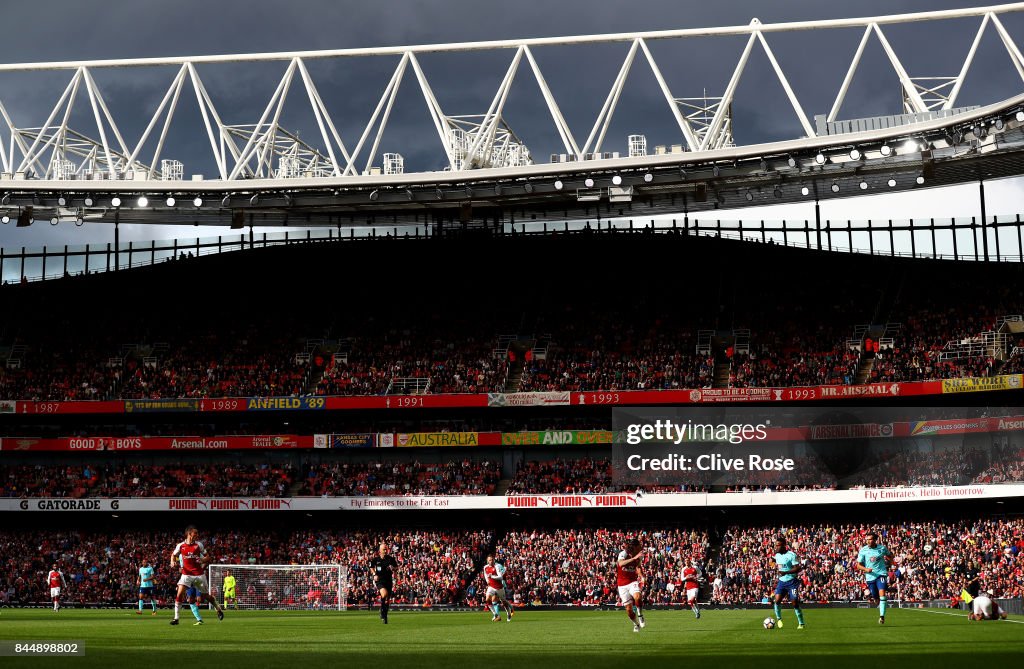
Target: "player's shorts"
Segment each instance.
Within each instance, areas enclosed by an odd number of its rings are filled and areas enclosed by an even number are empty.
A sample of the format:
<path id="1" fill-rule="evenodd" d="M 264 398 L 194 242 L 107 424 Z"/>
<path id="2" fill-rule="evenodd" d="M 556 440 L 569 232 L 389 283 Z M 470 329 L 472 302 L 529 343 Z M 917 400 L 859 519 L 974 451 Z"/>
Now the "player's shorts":
<path id="1" fill-rule="evenodd" d="M 880 598 L 880 590 L 888 590 L 888 576 L 879 576 L 874 580 L 865 582 L 872 597 L 876 599 Z"/>
<path id="2" fill-rule="evenodd" d="M 496 595 L 499 599 L 503 600 L 507 599 L 506 598 L 505 588 L 495 588 L 488 586 L 486 592 L 485 596 L 489 598 L 493 595 Z"/>
<path id="3" fill-rule="evenodd" d="M 618 595 L 623 604 L 630 604 L 636 602 L 636 596 L 640 594 L 641 589 L 638 583 L 634 581 L 626 585 L 618 586 Z"/>
<path id="4" fill-rule="evenodd" d="M 182 574 L 177 584 L 180 586 L 185 586 L 186 588 L 190 588 L 194 587 L 201 594 L 206 594 L 208 590 L 205 577 L 201 575 L 194 576 L 190 575 Z"/>
<path id="5" fill-rule="evenodd" d="M 225 589 L 223 595 L 225 599 L 236 599 L 236 591 L 233 587 L 232 589 Z"/>
<path id="6" fill-rule="evenodd" d="M 798 590 L 799 586 L 799 582 L 795 579 L 788 581 L 779 581 L 775 589 L 774 594 L 786 597 L 791 601 L 795 601 L 799 599 L 799 594 Z"/>
<path id="7" fill-rule="evenodd" d="M 139 592 L 140 596 L 152 596 L 153 590 L 152 586 L 139 587 Z"/>
<path id="8" fill-rule="evenodd" d="M 998 606 L 993 602 L 991 600 L 979 602 L 976 598 L 972 603 L 972 611 L 976 616 L 980 616 L 987 620 L 991 620 L 998 616 Z"/>
<path id="9" fill-rule="evenodd" d="M 61 588 L 59 587 L 51 587 L 50 590 L 50 597 L 52 598 L 56 598 L 60 596 Z"/>
<path id="10" fill-rule="evenodd" d="M 393 581 L 387 581 L 381 580 L 376 583 L 377 590 L 384 589 L 391 593 L 394 589 L 393 585 Z"/>
<path id="11" fill-rule="evenodd" d="M 697 601 L 699 594 L 699 587 L 686 587 L 686 595 L 687 601 Z"/>

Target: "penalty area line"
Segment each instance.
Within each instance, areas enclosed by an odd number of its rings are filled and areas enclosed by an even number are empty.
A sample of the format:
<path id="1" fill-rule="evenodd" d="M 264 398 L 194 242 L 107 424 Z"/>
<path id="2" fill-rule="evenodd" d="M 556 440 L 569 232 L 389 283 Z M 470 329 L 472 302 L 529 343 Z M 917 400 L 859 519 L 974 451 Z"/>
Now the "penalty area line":
<path id="1" fill-rule="evenodd" d="M 931 610 L 927 609 L 917 609 L 912 608 L 908 609 L 901 609 L 905 610 L 923 612 L 957 617 L 966 618 L 967 614 Z M 1008 619 L 1000 621 L 1018 624 L 1024 624 L 1024 621 Z"/>

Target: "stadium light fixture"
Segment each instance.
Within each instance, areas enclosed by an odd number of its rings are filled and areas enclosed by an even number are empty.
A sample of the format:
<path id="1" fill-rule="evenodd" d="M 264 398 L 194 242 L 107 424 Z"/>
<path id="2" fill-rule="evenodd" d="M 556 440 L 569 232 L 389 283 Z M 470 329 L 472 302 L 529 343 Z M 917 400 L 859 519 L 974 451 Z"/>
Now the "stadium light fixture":
<path id="1" fill-rule="evenodd" d="M 168 196 L 165 201 L 166 206 L 169 207 L 174 207 L 176 204 L 176 199 L 172 196 Z"/>
<path id="2" fill-rule="evenodd" d="M 122 203 L 121 199 L 116 196 L 111 199 L 111 206 L 115 207 L 120 207 Z"/>
<path id="3" fill-rule="evenodd" d="M 563 182 L 560 180 L 556 180 L 554 183 L 554 188 L 557 190 L 562 190 L 563 188 Z"/>
<path id="4" fill-rule="evenodd" d="M 377 201 L 379 197 L 379 193 L 378 190 L 373 190 L 369 195 L 369 200 L 372 201 Z"/>
<path id="5" fill-rule="evenodd" d="M 987 130 L 984 124 L 979 124 L 973 128 L 974 135 L 979 139 L 985 138 L 987 134 Z"/>
<path id="6" fill-rule="evenodd" d="M 67 201 L 65 197 L 63 195 L 58 198 L 58 205 L 62 207 L 67 205 Z"/>
<path id="7" fill-rule="evenodd" d="M 260 200 L 259 195 L 258 193 L 254 193 L 251 197 L 249 201 L 251 206 L 252 205 L 258 205 Z"/>
<path id="8" fill-rule="evenodd" d="M 81 227 L 85 223 L 83 215 L 80 213 L 76 216 L 75 221 L 76 228 L 77 227 Z"/>
<path id="9" fill-rule="evenodd" d="M 502 193 L 502 188 L 501 184 L 496 183 L 494 187 L 494 192 L 496 196 L 500 196 Z"/>
<path id="10" fill-rule="evenodd" d="M 883 157 L 889 157 L 892 153 L 892 147 L 889 146 L 889 144 L 883 144 L 880 148 L 880 152 Z"/>
<path id="11" fill-rule="evenodd" d="M 1024 123 L 1024 111 L 1018 111 L 1015 116 L 1016 121 L 1020 123 Z"/>
<path id="12" fill-rule="evenodd" d="M 768 170 L 768 165 L 766 161 L 762 158 L 760 161 L 759 165 L 761 173 L 762 172 L 767 172 Z"/>
<path id="13" fill-rule="evenodd" d="M 916 183 L 919 185 L 923 185 L 925 183 L 925 179 L 923 175 L 918 175 L 916 179 Z"/>
<path id="14" fill-rule="evenodd" d="M 718 165 L 714 165 L 712 170 L 714 178 L 715 177 L 719 177 L 721 173 L 721 171 Z"/>
<path id="15" fill-rule="evenodd" d="M 0 204 L 4 205 L 8 205 L 10 201 L 10 193 L 5 193 L 1 199 L 0 197 Z"/>
<path id="16" fill-rule="evenodd" d="M 9 223 L 11 219 L 9 215 L 5 214 L 1 217 L 0 218 L 0 222 L 5 225 Z"/>
<path id="17" fill-rule="evenodd" d="M 473 190 L 471 186 L 467 186 L 465 189 L 465 193 L 467 197 L 472 198 L 473 196 Z"/>
<path id="18" fill-rule="evenodd" d="M 595 184 L 594 180 L 589 177 L 585 179 L 584 184 L 587 188 L 593 188 Z"/>
<path id="19" fill-rule="evenodd" d="M 149 203 L 148 198 L 143 195 L 138 198 L 137 202 L 137 206 L 141 208 L 148 207 Z"/>
<path id="20" fill-rule="evenodd" d="M 411 201 L 414 199 L 414 194 L 412 190 L 410 189 L 406 189 L 405 192 L 407 199 Z"/>
<path id="21" fill-rule="evenodd" d="M 1002 119 L 1003 118 L 999 118 L 994 121 L 994 126 L 997 131 L 1002 131 L 1004 128 L 1004 123 Z"/>
<path id="22" fill-rule="evenodd" d="M 621 185 L 622 181 L 622 177 L 619 175 L 614 175 L 611 180 L 612 184 L 616 186 L 617 186 Z"/>
<path id="23" fill-rule="evenodd" d="M 849 155 L 851 160 L 856 161 L 861 158 L 861 152 L 855 148 L 850 151 Z"/>
<path id="24" fill-rule="evenodd" d="M 222 199 L 221 203 L 221 207 L 224 208 L 228 208 L 230 205 L 230 200 L 231 196 L 229 195 L 225 195 Z"/>
<path id="25" fill-rule="evenodd" d="M 645 183 L 651 183 L 653 180 L 653 174 L 649 173 L 646 173 L 643 178 Z M 685 180 L 685 170 L 680 170 L 682 179 Z"/>
<path id="26" fill-rule="evenodd" d="M 753 195 L 751 191 L 747 189 L 744 196 L 747 201 L 752 201 L 753 199 Z"/>
<path id="27" fill-rule="evenodd" d="M 864 180 L 862 179 L 859 184 L 859 188 L 862 190 L 866 190 L 869 188 L 869 184 Z"/>
<path id="28" fill-rule="evenodd" d="M 193 206 L 198 208 L 203 205 L 203 201 L 201 197 L 197 196 L 192 200 Z"/>
<path id="29" fill-rule="evenodd" d="M 444 198 L 444 192 L 439 188 L 438 187 L 435 191 L 435 196 L 437 200 L 443 200 Z"/>
<path id="30" fill-rule="evenodd" d="M 525 193 L 530 194 L 534 193 L 534 187 L 532 183 L 528 182 L 525 182 L 523 188 Z"/>
<path id="31" fill-rule="evenodd" d="M 787 163 L 790 168 L 796 168 L 797 166 L 797 160 L 791 155 L 787 158 Z"/>
<path id="32" fill-rule="evenodd" d="M 687 177 L 687 173 L 685 169 L 684 168 L 680 168 L 680 180 L 685 181 Z M 645 181 L 647 181 L 647 176 L 650 176 L 652 181 L 653 179 L 653 174 L 649 174 L 645 176 Z"/>
<path id="33" fill-rule="evenodd" d="M 902 146 L 902 153 L 910 153 L 918 151 L 920 147 L 916 141 L 912 139 L 908 139 Z"/>
<path id="34" fill-rule="evenodd" d="M 32 199 L 33 206 L 34 205 L 39 205 L 40 203 L 40 199 L 38 195 L 39 194 L 33 194 Z"/>
<path id="35" fill-rule="evenodd" d="M 58 225 L 59 221 L 59 219 L 56 215 L 52 217 L 51 216 L 50 223 L 53 227 L 54 226 Z"/>
<path id="36" fill-rule="evenodd" d="M 94 200 L 91 196 L 87 196 L 84 200 L 84 204 L 86 207 L 90 207 L 94 205 Z"/>
<path id="37" fill-rule="evenodd" d="M 840 186 L 838 182 L 834 181 L 831 186 L 831 191 L 834 193 L 839 193 L 840 191 Z"/>
<path id="38" fill-rule="evenodd" d="M 808 196 L 810 191 L 808 187 L 804 186 L 801 188 L 801 192 L 802 196 Z"/>
<path id="39" fill-rule="evenodd" d="M 825 165 L 823 164 L 827 161 L 823 153 L 819 152 L 820 153 L 816 154 L 815 159 L 816 164 L 821 165 Z"/>
<path id="40" fill-rule="evenodd" d="M 890 188 L 894 188 L 897 184 L 896 178 L 890 177 L 887 182 L 887 184 Z"/>

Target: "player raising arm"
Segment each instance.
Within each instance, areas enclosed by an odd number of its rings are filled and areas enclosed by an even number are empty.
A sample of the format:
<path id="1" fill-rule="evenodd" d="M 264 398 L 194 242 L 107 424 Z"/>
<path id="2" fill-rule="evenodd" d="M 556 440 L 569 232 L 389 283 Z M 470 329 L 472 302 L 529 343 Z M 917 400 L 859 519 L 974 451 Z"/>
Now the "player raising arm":
<path id="1" fill-rule="evenodd" d="M 57 613 L 60 609 L 60 598 L 62 587 L 66 589 L 67 585 L 64 576 L 58 569 L 58 565 L 54 563 L 48 575 L 47 580 L 49 586 L 50 594 L 53 604 L 53 611 Z"/>
<path id="2" fill-rule="evenodd" d="M 872 603 L 877 603 L 879 610 L 879 624 L 884 624 L 887 605 L 886 591 L 888 583 L 888 571 L 892 561 L 891 555 L 886 547 L 878 543 L 878 535 L 874 532 L 867 534 L 867 544 L 860 548 L 855 565 L 856 569 L 865 575 L 866 584 L 870 594 Z"/>
<path id="3" fill-rule="evenodd" d="M 625 606 L 628 618 L 633 622 L 633 631 L 638 632 L 646 626 L 642 611 L 642 597 L 640 583 L 639 563 L 641 559 L 641 547 L 639 541 L 633 539 L 619 552 L 616 564 L 616 580 L 619 598 Z"/>
<path id="4" fill-rule="evenodd" d="M 781 604 L 784 594 L 793 604 L 798 623 L 798 629 L 804 629 L 804 619 L 800 604 L 798 588 L 800 584 L 795 575 L 803 569 L 795 552 L 790 550 L 784 537 L 777 537 L 775 544 L 774 566 L 779 576 L 774 595 L 774 611 L 776 619 L 776 626 L 780 629 L 784 626 L 781 617 Z"/>
<path id="5" fill-rule="evenodd" d="M 488 555 L 483 573 L 487 586 L 485 598 L 492 612 L 492 622 L 500 620 L 500 610 L 505 609 L 507 622 L 511 622 L 513 611 L 511 606 L 507 600 L 504 576 L 506 572 L 504 565 L 495 562 L 495 555 Z"/>
<path id="6" fill-rule="evenodd" d="M 170 563 L 172 568 L 176 567 L 180 561 L 181 576 L 178 582 L 174 608 L 174 616 L 169 624 L 178 626 L 181 603 L 186 600 L 188 589 L 194 587 L 197 592 L 197 598 L 200 603 L 206 601 L 213 605 L 220 620 L 224 617 L 223 610 L 213 597 L 209 596 L 204 571 L 208 558 L 203 544 L 198 541 L 198 531 L 196 527 L 191 525 L 186 528 L 186 537 L 184 541 L 176 545 L 171 554 Z"/>

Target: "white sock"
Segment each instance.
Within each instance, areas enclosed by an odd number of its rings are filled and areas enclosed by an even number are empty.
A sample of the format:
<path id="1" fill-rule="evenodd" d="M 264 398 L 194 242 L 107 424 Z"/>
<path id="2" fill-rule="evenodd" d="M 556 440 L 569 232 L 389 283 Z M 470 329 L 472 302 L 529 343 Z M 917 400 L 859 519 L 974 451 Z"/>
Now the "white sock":
<path id="1" fill-rule="evenodd" d="M 180 602 L 176 601 L 175 600 L 174 609 L 174 619 L 177 620 L 179 619 L 180 611 Z"/>

